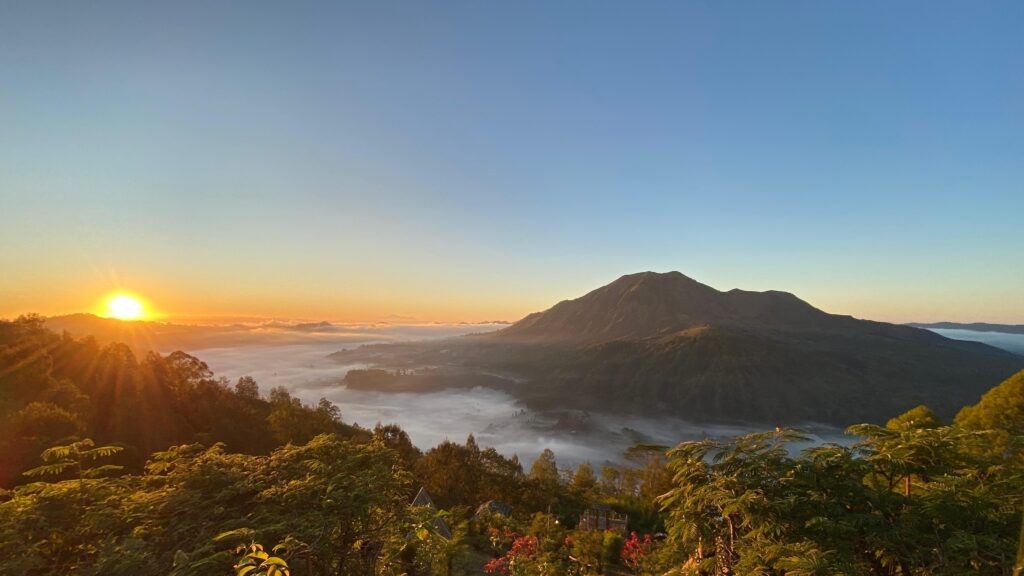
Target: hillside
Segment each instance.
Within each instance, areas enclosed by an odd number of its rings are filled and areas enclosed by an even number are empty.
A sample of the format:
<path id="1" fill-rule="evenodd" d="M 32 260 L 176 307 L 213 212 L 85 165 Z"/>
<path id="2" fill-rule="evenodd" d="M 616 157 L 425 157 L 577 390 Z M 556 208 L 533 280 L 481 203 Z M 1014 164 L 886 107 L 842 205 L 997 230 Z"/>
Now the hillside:
<path id="1" fill-rule="evenodd" d="M 948 339 L 926 330 L 829 314 L 785 292 L 719 291 L 676 272 L 662 274 L 647 272 L 624 276 L 577 299 L 565 301 L 493 334 L 492 340 L 529 346 L 556 345 L 563 349 L 557 361 L 536 367 L 518 393 L 532 404 L 551 408 L 561 406 L 592 410 L 616 409 L 644 413 L 671 413 L 694 419 L 778 423 L 813 421 L 841 424 L 864 420 L 879 421 L 886 415 L 925 403 L 946 417 L 1024 365 L 1024 358 L 982 344 Z"/>
<path id="2" fill-rule="evenodd" d="M 751 292 L 740 290 L 721 292 L 676 272 L 662 274 L 645 272 L 624 276 L 577 299 L 560 302 L 548 310 L 532 314 L 509 327 L 494 335 L 505 340 L 599 342 L 623 338 L 640 338 L 661 335 L 699 325 L 740 325 L 749 327 L 814 329 L 825 325 L 832 317 L 786 292 Z"/>

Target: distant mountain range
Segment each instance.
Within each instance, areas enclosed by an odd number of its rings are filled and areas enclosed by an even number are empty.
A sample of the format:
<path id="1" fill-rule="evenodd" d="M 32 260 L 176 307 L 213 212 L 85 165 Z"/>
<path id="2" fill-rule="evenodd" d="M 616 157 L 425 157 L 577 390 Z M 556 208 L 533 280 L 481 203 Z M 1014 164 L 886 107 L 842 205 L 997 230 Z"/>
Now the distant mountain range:
<path id="1" fill-rule="evenodd" d="M 139 320 L 128 321 L 101 317 L 86 312 L 45 318 L 46 327 L 58 333 L 66 332 L 76 337 L 92 337 L 101 343 L 120 342 L 127 345 L 140 355 L 150 351 L 166 353 L 176 350 L 192 351 L 207 348 L 298 343 L 329 337 L 340 342 L 347 340 L 365 341 L 371 338 L 364 334 L 353 334 L 353 329 L 325 322 L 305 323 L 293 323 L 272 321 L 250 324 L 235 323 L 218 325 L 186 324 Z"/>
<path id="2" fill-rule="evenodd" d="M 336 358 L 347 363 L 359 359 L 379 365 L 471 368 L 508 376 L 507 390 L 535 408 L 625 412 L 641 415 L 673 415 L 693 420 L 784 424 L 804 422 L 839 424 L 883 420 L 921 403 L 948 417 L 1024 366 L 1024 358 L 980 343 L 948 339 L 928 330 L 829 314 L 786 292 L 719 291 L 678 273 L 646 272 L 628 275 L 576 299 L 564 301 L 496 332 L 437 343 L 371 346 L 339 353 Z"/>
<path id="3" fill-rule="evenodd" d="M 979 332 L 993 332 L 1009 334 L 1019 334 L 1024 335 L 1024 325 L 995 324 L 991 323 L 967 323 L 945 322 L 937 322 L 933 323 L 909 323 L 906 325 L 920 328 L 931 329 L 964 330 Z"/>
<path id="4" fill-rule="evenodd" d="M 139 320 L 128 321 L 101 317 L 86 312 L 45 318 L 46 327 L 58 333 L 66 332 L 76 337 L 92 337 L 101 343 L 120 342 L 127 345 L 139 354 L 149 351 L 167 352 L 180 349 L 185 350 L 197 348 L 230 345 L 238 341 L 248 329 L 242 325 L 207 326 L 178 324 Z"/>
<path id="5" fill-rule="evenodd" d="M 469 324 L 465 323 L 453 324 L 334 324 L 326 321 L 297 323 L 277 320 L 260 320 L 247 323 L 234 322 L 225 324 L 190 324 L 145 320 L 123 320 L 100 317 L 86 312 L 44 318 L 46 327 L 58 333 L 66 332 L 75 337 L 92 337 L 101 343 L 120 342 L 128 345 L 139 356 L 151 351 L 166 353 L 177 350 L 194 351 L 211 348 L 318 343 L 334 343 L 341 345 L 373 341 L 386 341 L 463 334 L 473 329 L 492 330 L 505 323 Z"/>

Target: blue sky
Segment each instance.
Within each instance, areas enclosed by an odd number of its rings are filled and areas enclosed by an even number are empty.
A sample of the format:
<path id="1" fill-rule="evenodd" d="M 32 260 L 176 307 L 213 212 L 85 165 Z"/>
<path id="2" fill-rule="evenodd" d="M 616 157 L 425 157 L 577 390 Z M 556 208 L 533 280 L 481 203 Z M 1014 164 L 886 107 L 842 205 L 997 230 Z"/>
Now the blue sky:
<path id="1" fill-rule="evenodd" d="M 165 313 L 281 316 L 365 320 L 397 316 L 437 320 L 513 319 L 638 270 L 677 270 L 718 288 L 789 290 L 827 311 L 895 321 L 947 319 L 1024 322 L 1024 260 L 1020 224 L 1024 206 L 1024 4 L 1012 2 L 446 2 L 332 3 L 8 3 L 0 7 L 0 264 L 0 315 L 81 311 L 115 288 L 136 291 Z"/>

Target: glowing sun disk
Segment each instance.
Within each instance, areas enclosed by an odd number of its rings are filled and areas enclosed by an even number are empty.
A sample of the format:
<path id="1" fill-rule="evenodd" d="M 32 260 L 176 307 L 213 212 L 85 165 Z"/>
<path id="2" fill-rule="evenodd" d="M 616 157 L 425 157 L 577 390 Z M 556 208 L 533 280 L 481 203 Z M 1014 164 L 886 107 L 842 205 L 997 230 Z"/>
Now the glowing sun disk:
<path id="1" fill-rule="evenodd" d="M 107 303 L 107 315 L 110 317 L 123 320 L 134 320 L 143 317 L 143 304 L 137 299 L 128 295 L 120 294 L 110 298 Z"/>

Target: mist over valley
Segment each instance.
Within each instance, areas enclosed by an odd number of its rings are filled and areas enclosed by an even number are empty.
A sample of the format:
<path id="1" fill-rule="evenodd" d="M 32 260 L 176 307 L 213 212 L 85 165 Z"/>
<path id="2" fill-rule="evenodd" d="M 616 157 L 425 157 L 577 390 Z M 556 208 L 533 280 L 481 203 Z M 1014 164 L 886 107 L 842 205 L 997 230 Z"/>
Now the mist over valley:
<path id="1" fill-rule="evenodd" d="M 805 408 L 795 413 L 782 403 L 777 413 L 760 411 L 747 421 L 742 407 L 751 401 L 771 405 L 774 400 L 760 396 L 744 397 L 735 384 L 750 378 L 741 372 L 714 376 L 737 392 L 725 405 L 738 407 L 734 412 L 710 411 L 697 418 L 675 415 L 696 413 L 641 391 L 646 404 L 607 404 L 601 396 L 616 395 L 607 388 L 629 387 L 632 375 L 663 366 L 663 351 L 651 356 L 647 349 L 675 348 L 680 337 L 689 350 L 682 356 L 674 352 L 681 383 L 723 352 L 721 346 L 692 348 L 692 341 L 704 341 L 717 330 L 712 325 L 743 326 L 738 335 L 725 335 L 727 358 L 752 358 L 754 362 L 780 367 L 771 358 L 787 358 L 796 344 L 810 350 L 810 356 L 790 360 L 796 368 L 812 363 L 822 370 L 821 358 L 799 330 L 828 335 L 834 324 L 853 333 L 868 330 L 853 341 L 869 351 L 880 333 L 886 346 L 928 348 L 985 366 L 1021 366 L 1022 358 L 986 346 L 949 340 L 923 330 L 830 316 L 807 306 L 792 296 L 768 294 L 763 305 L 755 293 L 744 293 L 737 318 L 713 291 L 675 273 L 666 275 L 639 274 L 625 277 L 602 290 L 619 292 L 612 304 L 601 303 L 584 312 L 570 312 L 570 325 L 531 334 L 545 319 L 535 314 L 509 327 L 503 324 L 344 327 L 323 323 L 295 324 L 279 323 L 249 331 L 242 345 L 195 348 L 189 351 L 204 360 L 216 374 L 232 380 L 251 375 L 265 391 L 280 385 L 308 404 L 324 397 L 339 406 L 344 421 L 370 427 L 378 423 L 398 423 L 422 450 L 446 440 L 460 441 L 472 433 L 483 444 L 530 461 L 546 448 L 553 448 L 566 462 L 618 460 L 625 449 L 637 443 L 673 445 L 685 440 L 732 436 L 777 425 L 796 425 L 810 432 L 817 442 L 850 443 L 841 423 L 857 416 L 831 416 L 812 398 L 835 394 L 835 384 L 850 380 L 850 373 L 839 373 L 834 380 L 817 378 L 804 399 L 792 399 Z M 1020 335 L 937 329 L 958 341 L 977 340 L 1014 352 Z M 625 353 L 630 373 L 615 378 L 616 368 L 599 368 L 603 373 L 595 378 L 594 368 Z M 902 401 L 908 409 L 917 403 L 942 404 L 936 393 L 923 389 Z M 759 331 L 787 344 L 774 348 L 748 344 Z M 580 375 L 604 383 L 605 388 L 576 394 Z M 871 373 L 864 373 L 861 386 L 872 386 Z M 794 393 L 777 387 L 776 393 L 782 400 Z M 545 371 L 559 374 L 559 382 L 546 378 Z M 653 281 L 657 295 L 645 294 Z M 638 304 L 635 298 L 654 298 Z M 903 363 L 911 371 L 916 364 Z"/>

